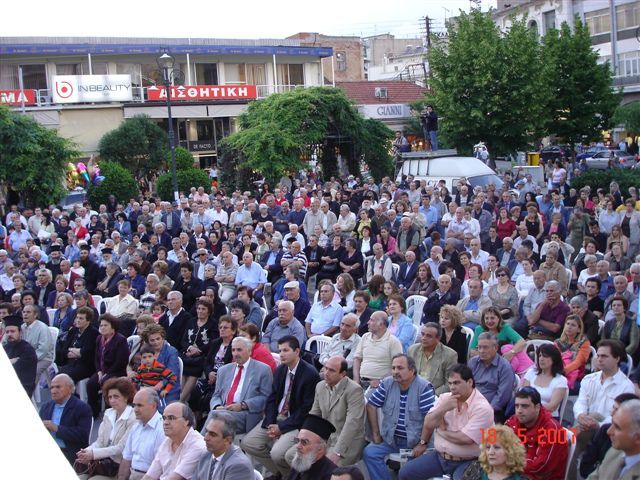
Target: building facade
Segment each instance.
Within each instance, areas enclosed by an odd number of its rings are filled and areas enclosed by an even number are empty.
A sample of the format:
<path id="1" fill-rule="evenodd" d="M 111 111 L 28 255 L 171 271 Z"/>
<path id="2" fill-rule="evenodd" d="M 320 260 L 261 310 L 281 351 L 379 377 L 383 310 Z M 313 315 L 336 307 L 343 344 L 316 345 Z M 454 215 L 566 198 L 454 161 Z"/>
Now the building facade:
<path id="1" fill-rule="evenodd" d="M 11 38 L 0 38 L 0 103 L 8 103 L 15 109 L 30 115 L 42 124 L 58 130 L 61 135 L 74 141 L 85 156 L 97 153 L 99 139 L 127 118 L 137 115 L 147 115 L 167 128 L 166 92 L 156 59 L 164 52 L 170 53 L 175 59 L 171 90 L 172 112 L 177 143 L 189 149 L 204 168 L 216 162 L 218 141 L 237 129 L 237 118 L 246 108 L 248 103 L 276 92 L 285 92 L 293 89 L 325 85 L 334 81 L 331 70 L 325 73 L 323 59 L 333 60 L 332 48 L 303 46 L 299 40 L 158 39 L 154 38 L 51 38 L 37 37 Z"/>
<path id="2" fill-rule="evenodd" d="M 503 30 L 509 28 L 512 22 L 511 17 L 522 18 L 526 15 L 528 26 L 540 36 L 544 36 L 550 28 L 559 28 L 564 21 L 572 26 L 576 15 L 588 25 L 594 47 L 600 56 L 599 62 L 609 62 L 614 74 L 614 86 L 624 88 L 624 103 L 640 100 L 640 38 L 637 33 L 640 23 L 640 0 L 534 0 L 530 1 L 510 0 L 498 0 L 497 9 L 494 14 L 495 23 Z"/>
<path id="3" fill-rule="evenodd" d="M 417 38 L 406 38 L 400 39 L 390 34 L 381 34 L 363 38 L 365 80 L 402 80 L 413 81 L 424 85 L 427 71 L 426 50 L 423 44 L 423 39 Z"/>

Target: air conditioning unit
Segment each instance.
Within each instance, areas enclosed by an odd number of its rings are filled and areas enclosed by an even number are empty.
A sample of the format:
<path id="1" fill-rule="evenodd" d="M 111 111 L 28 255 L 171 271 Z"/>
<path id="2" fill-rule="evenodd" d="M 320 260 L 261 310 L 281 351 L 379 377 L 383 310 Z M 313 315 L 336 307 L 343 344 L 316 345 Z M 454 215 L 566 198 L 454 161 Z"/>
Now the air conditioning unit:
<path id="1" fill-rule="evenodd" d="M 374 94 L 376 98 L 387 98 L 388 96 L 388 92 L 386 87 L 376 87 L 374 91 Z"/>

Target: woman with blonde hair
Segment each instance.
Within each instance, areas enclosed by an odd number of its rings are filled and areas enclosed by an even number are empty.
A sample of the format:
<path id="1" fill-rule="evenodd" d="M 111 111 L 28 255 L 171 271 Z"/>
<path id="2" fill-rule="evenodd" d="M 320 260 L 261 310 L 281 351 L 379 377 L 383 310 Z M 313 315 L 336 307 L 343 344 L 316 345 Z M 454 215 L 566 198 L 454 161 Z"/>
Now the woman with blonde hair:
<path id="1" fill-rule="evenodd" d="M 496 425 L 487 430 L 483 436 L 483 441 L 481 445 L 479 460 L 482 470 L 480 480 L 519 480 L 523 478 L 521 475 L 524 470 L 526 460 L 524 447 L 516 434 L 510 427 L 502 425 Z"/>
<path id="2" fill-rule="evenodd" d="M 591 351 L 591 345 L 589 340 L 584 334 L 584 325 L 582 319 L 577 315 L 567 315 L 564 325 L 562 333 L 559 339 L 555 340 L 554 344 L 560 350 L 564 368 L 564 374 L 566 377 L 569 388 L 573 389 L 575 382 L 583 376 Z"/>
<path id="3" fill-rule="evenodd" d="M 467 338 L 461 327 L 463 320 L 462 312 L 453 305 L 445 305 L 441 307 L 439 314 L 439 322 L 443 330 L 442 332 L 441 341 L 444 345 L 450 347 L 458 353 L 458 363 L 466 364 L 468 355 L 468 349 Z"/>

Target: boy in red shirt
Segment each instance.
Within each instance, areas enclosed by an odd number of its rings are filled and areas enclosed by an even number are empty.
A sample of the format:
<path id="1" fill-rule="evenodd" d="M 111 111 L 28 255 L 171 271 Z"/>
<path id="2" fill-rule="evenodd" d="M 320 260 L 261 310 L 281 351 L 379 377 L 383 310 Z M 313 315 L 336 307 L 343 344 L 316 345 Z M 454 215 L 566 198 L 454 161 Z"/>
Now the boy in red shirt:
<path id="1" fill-rule="evenodd" d="M 164 398 L 173 387 L 176 382 L 176 375 L 164 365 L 156 360 L 153 350 L 150 346 L 144 345 L 141 349 L 141 363 L 133 379 L 134 384 L 139 388 L 146 387 L 151 387 L 159 391 L 160 397 Z"/>

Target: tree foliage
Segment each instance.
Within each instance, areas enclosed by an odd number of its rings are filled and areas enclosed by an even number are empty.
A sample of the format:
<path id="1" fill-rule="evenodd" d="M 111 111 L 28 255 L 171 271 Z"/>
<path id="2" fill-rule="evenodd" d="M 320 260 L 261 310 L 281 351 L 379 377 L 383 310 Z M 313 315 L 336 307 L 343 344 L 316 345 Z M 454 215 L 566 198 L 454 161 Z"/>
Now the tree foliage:
<path id="1" fill-rule="evenodd" d="M 79 153 L 71 142 L 59 136 L 55 130 L 43 127 L 30 117 L 11 111 L 8 107 L 0 105 L 0 182 L 4 182 L 10 187 L 20 193 L 23 200 L 29 206 L 54 204 L 59 201 L 67 192 L 64 183 L 66 163 L 77 157 Z"/>
<path id="2" fill-rule="evenodd" d="M 640 102 L 634 102 L 629 104 L 620 106 L 615 111 L 612 122 L 617 125 L 623 125 L 627 132 L 634 133 L 640 133 Z"/>
<path id="3" fill-rule="evenodd" d="M 101 204 L 106 203 L 109 195 L 113 194 L 118 202 L 128 202 L 130 198 L 139 196 L 137 183 L 131 172 L 118 163 L 111 161 L 101 161 L 99 164 L 101 175 L 105 177 L 104 181 L 99 185 L 91 185 L 86 192 L 90 203 L 96 207 Z"/>
<path id="4" fill-rule="evenodd" d="M 190 151 L 182 147 L 175 147 L 176 169 L 179 170 L 184 170 L 194 168 L 194 158 Z M 167 155 L 166 163 L 171 169 L 171 152 L 169 151 Z"/>
<path id="5" fill-rule="evenodd" d="M 131 171 L 134 175 L 145 174 L 152 170 L 158 170 L 164 165 L 169 146 L 167 133 L 154 122 L 144 115 L 140 115 L 126 120 L 117 128 L 105 134 L 99 142 L 99 151 L 102 158 L 118 162 Z"/>
<path id="6" fill-rule="evenodd" d="M 507 32 L 500 32 L 489 13 L 482 13 L 477 9 L 468 14 L 464 13 L 449 25 L 448 40 L 437 43 L 428 56 L 432 75 L 432 92 L 429 97 L 440 117 L 439 131 L 443 140 L 464 152 L 469 152 L 476 142 L 485 141 L 491 153 L 506 154 L 527 148 L 543 135 L 556 134 L 571 143 L 599 138 L 602 129 L 607 128 L 620 96 L 612 90 L 611 73 L 607 65 L 597 65 L 598 54 L 593 50 L 587 27 L 576 18 L 574 32 L 565 22 L 559 31 L 551 28 L 541 44 L 526 24 L 526 19 L 515 21 Z"/>
<path id="7" fill-rule="evenodd" d="M 349 153 L 349 164 L 357 166 L 362 155 L 374 175 L 389 174 L 393 169 L 388 144 L 394 133 L 380 122 L 365 120 L 342 90 L 334 88 L 315 87 L 306 89 L 297 89 L 287 93 L 273 95 L 252 103 L 240 118 L 240 130 L 226 138 L 223 142 L 241 162 L 240 166 L 259 172 L 271 183 L 306 166 L 301 158 L 313 145 L 324 145 L 325 152 L 335 146 L 349 145 L 342 154 Z M 324 167 L 330 164 L 324 165 L 324 157 L 319 160 Z M 374 140 L 372 130 L 377 135 Z M 354 174 L 360 173 L 355 169 Z"/>
<path id="8" fill-rule="evenodd" d="M 608 185 L 613 181 L 617 182 L 624 197 L 628 196 L 629 187 L 633 186 L 637 188 L 640 183 L 640 170 L 636 169 L 625 169 L 613 168 L 615 169 L 599 170 L 589 169 L 578 177 L 573 179 L 570 186 L 578 190 L 586 186 L 591 186 L 592 192 L 596 189 L 593 187 L 601 187 L 608 188 Z"/>
<path id="9" fill-rule="evenodd" d="M 183 170 L 177 170 L 178 191 L 188 195 L 191 187 L 197 188 L 201 186 L 208 189 L 210 183 L 208 174 L 203 170 L 195 168 L 191 168 Z M 156 187 L 159 195 L 162 200 L 170 201 L 174 200 L 173 192 L 172 175 L 170 171 L 159 176 Z"/>
<path id="10" fill-rule="evenodd" d="M 532 142 L 543 126 L 542 111 L 546 94 L 542 86 L 542 76 L 540 70 L 540 46 L 532 32 L 521 22 L 515 22 L 508 32 L 502 35 L 490 16 L 475 10 L 468 14 L 462 12 L 457 22 L 449 26 L 449 39 L 447 43 L 438 43 L 429 55 L 433 92 L 429 99 L 433 104 L 440 118 L 439 131 L 444 141 L 465 152 L 470 152 L 477 141 L 484 141 L 493 153 L 510 153 Z"/>
<path id="11" fill-rule="evenodd" d="M 592 48 L 591 39 L 587 26 L 576 16 L 573 31 L 565 21 L 559 30 L 551 29 L 545 36 L 543 42 L 542 68 L 547 85 L 546 89 L 551 93 L 545 110 L 550 117 L 547 126 L 547 131 L 560 137 L 565 141 L 572 144 L 595 140 L 602 137 L 602 130 L 609 128 L 614 113 L 621 100 L 621 94 L 613 91 L 611 70 L 608 63 L 598 64 L 598 53 Z"/>

